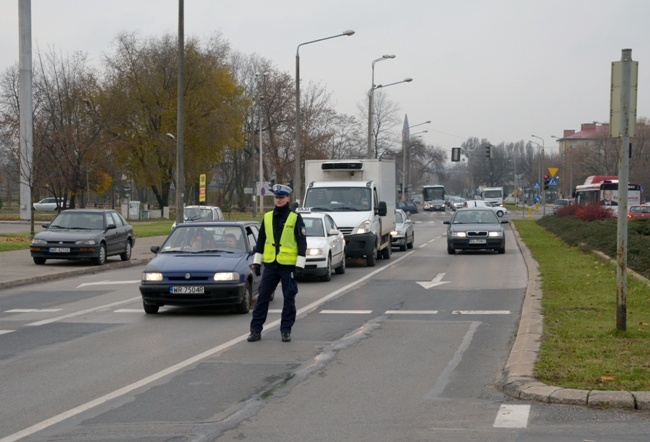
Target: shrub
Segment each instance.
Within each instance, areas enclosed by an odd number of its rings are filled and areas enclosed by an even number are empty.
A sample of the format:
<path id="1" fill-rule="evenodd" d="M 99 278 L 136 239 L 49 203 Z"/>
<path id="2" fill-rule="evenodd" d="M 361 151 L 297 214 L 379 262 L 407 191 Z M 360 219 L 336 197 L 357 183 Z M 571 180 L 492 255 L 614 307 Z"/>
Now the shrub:
<path id="1" fill-rule="evenodd" d="M 611 209 L 601 206 L 598 202 L 594 202 L 584 205 L 577 206 L 576 213 L 575 211 L 576 217 L 584 221 L 591 221 L 612 219 L 616 219 L 616 217 Z"/>

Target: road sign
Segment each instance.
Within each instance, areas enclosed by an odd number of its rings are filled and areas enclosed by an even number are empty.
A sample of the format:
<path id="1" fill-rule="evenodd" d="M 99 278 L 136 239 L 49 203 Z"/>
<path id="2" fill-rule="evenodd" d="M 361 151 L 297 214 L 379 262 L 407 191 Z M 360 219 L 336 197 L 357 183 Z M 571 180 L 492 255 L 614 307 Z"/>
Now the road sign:
<path id="1" fill-rule="evenodd" d="M 559 168 L 551 167 L 549 167 L 548 170 L 551 176 L 551 177 L 555 177 L 556 173 L 558 172 Z"/>
<path id="2" fill-rule="evenodd" d="M 539 182 L 535 182 L 534 184 L 534 188 L 537 189 L 541 188 L 540 187 L 540 186 Z"/>
<path id="3" fill-rule="evenodd" d="M 558 182 L 557 177 L 554 177 L 549 180 L 549 186 L 557 186 Z"/>

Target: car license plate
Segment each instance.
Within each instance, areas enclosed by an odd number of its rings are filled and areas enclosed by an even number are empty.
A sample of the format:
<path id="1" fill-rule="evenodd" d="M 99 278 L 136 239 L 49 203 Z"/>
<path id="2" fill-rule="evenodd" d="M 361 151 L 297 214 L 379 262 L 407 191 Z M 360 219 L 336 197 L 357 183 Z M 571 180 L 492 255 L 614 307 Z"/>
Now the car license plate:
<path id="1" fill-rule="evenodd" d="M 470 239 L 469 242 L 471 244 L 486 244 L 486 239 Z"/>
<path id="2" fill-rule="evenodd" d="M 50 248 L 49 251 L 51 253 L 70 253 L 70 248 Z"/>
<path id="3" fill-rule="evenodd" d="M 204 287 L 202 286 L 173 286 L 171 287 L 170 288 L 170 293 L 173 294 L 204 294 Z"/>

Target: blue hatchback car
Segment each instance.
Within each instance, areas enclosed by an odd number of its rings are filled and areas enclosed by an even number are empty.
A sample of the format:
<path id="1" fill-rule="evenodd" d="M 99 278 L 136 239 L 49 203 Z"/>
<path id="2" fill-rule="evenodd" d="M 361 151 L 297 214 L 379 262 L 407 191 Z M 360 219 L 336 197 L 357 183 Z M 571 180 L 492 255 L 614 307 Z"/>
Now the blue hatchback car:
<path id="1" fill-rule="evenodd" d="M 148 263 L 142 274 L 139 289 L 143 299 L 144 311 L 148 314 L 156 314 L 163 305 L 197 307 L 233 306 L 236 312 L 244 314 L 250 311 L 254 298 L 257 294 L 261 278 L 251 271 L 256 242 L 259 234 L 260 224 L 253 221 L 196 222 L 180 224 L 172 231 L 161 246 L 154 246 L 150 249 L 157 256 Z"/>

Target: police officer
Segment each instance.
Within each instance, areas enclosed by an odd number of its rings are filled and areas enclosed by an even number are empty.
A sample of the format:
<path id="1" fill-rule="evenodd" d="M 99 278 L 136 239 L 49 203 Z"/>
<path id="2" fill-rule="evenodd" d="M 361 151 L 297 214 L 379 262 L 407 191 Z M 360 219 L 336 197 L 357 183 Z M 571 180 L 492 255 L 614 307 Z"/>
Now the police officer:
<path id="1" fill-rule="evenodd" d="M 289 186 L 279 185 L 272 186 L 276 205 L 273 210 L 265 213 L 256 246 L 256 253 L 251 268 L 258 277 L 261 273 L 261 263 L 264 262 L 264 270 L 257 300 L 253 311 L 248 342 L 260 341 L 263 327 L 267 317 L 270 299 L 280 281 L 282 285 L 284 302 L 282 312 L 280 329 L 282 342 L 290 342 L 292 326 L 295 322 L 296 314 L 295 297 L 298 291 L 295 275 L 296 268 L 304 269 L 307 244 L 305 225 L 300 215 L 290 210 L 290 194 L 292 190 Z"/>

